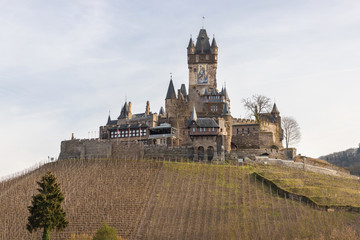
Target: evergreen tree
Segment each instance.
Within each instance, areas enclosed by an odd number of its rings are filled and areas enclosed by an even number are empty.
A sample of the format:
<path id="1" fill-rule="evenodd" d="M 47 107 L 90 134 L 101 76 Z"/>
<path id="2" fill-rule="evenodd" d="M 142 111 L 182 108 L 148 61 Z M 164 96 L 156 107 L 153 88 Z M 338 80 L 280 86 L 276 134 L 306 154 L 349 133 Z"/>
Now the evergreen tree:
<path id="1" fill-rule="evenodd" d="M 28 224 L 25 226 L 30 233 L 37 230 L 39 228 L 43 228 L 43 233 L 42 240 L 50 240 L 50 231 L 54 229 L 58 231 L 64 229 L 68 225 L 68 221 L 66 219 L 66 214 L 62 208 L 61 205 L 64 199 L 64 196 L 60 188 L 58 183 L 56 183 L 56 177 L 50 171 L 42 177 L 40 182 L 36 182 L 39 186 L 38 190 L 39 194 L 32 196 L 32 205 L 28 207 L 30 214 L 28 218 Z"/>
<path id="2" fill-rule="evenodd" d="M 108 226 L 106 222 L 104 222 L 104 223 L 101 227 L 96 233 L 93 239 L 94 240 L 116 240 L 118 239 L 116 233 L 116 229 Z"/>

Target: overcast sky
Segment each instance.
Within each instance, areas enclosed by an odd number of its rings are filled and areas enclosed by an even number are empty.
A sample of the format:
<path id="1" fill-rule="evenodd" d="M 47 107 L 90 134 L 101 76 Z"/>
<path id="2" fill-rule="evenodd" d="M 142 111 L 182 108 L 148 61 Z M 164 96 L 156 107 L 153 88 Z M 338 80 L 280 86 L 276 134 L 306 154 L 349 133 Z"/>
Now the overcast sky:
<path id="1" fill-rule="evenodd" d="M 231 112 L 234 117 L 247 117 L 240 100 L 255 94 L 263 94 L 275 100 L 282 116 L 291 116 L 296 118 L 301 128 L 302 140 L 297 146 L 299 154 L 315 157 L 357 146 L 360 141 L 360 113 L 359 109 L 360 71 L 360 1 L 306 0 L 298 1 L 280 0 L 244 1 L 172 1 L 68 0 L 60 1 L 36 0 L 0 0 L 0 124 L 1 128 L 0 149 L 0 176 L 16 173 L 50 157 L 59 157 L 61 140 L 70 139 L 73 132 L 77 138 L 87 138 L 105 124 L 110 110 L 112 119 L 117 117 L 126 98 L 133 103 L 133 113 L 144 112 L 146 101 L 150 101 L 151 110 L 156 113 L 163 106 L 171 71 L 176 90 L 184 82 L 188 87 L 188 75 L 186 49 L 191 34 L 196 38 L 205 15 L 205 27 L 209 36 L 215 35 L 219 50 L 217 79 L 219 89 L 225 81 L 231 101 Z"/>

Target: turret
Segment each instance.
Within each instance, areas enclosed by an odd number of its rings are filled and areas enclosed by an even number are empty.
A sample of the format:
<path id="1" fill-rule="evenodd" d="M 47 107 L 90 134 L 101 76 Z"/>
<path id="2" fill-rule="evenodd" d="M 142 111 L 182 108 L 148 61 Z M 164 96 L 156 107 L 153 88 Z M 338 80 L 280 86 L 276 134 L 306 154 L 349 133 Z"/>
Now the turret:
<path id="1" fill-rule="evenodd" d="M 276 105 L 276 103 L 274 103 L 271 113 L 273 116 L 279 116 L 280 114 L 280 113 Z"/>
<path id="2" fill-rule="evenodd" d="M 215 38 L 215 37 L 214 35 L 212 42 L 210 49 L 210 50 L 212 54 L 216 54 L 217 56 L 218 52 L 218 48 Z"/>
<path id="3" fill-rule="evenodd" d="M 189 42 L 187 49 L 187 53 L 190 54 L 194 54 L 195 53 L 195 49 L 194 44 L 191 36 Z"/>
<path id="4" fill-rule="evenodd" d="M 227 102 L 228 101 L 225 101 L 222 113 L 222 117 L 224 118 L 225 122 L 226 135 L 225 136 L 225 150 L 228 152 L 232 151 L 231 150 L 232 129 L 232 117 L 230 112 L 230 108 Z"/>
<path id="5" fill-rule="evenodd" d="M 131 110 L 132 104 L 129 100 L 128 109 L 128 118 L 131 119 L 132 117 L 132 111 Z"/>
<path id="6" fill-rule="evenodd" d="M 172 79 L 170 79 L 170 81 L 166 97 L 165 99 L 167 100 L 168 99 L 176 99 L 176 95 Z"/>
<path id="7" fill-rule="evenodd" d="M 119 116 L 118 119 L 129 118 L 129 104 L 126 102 L 125 102 L 122 108 Z"/>
<path id="8" fill-rule="evenodd" d="M 222 116 L 229 116 L 230 115 L 231 117 L 230 109 L 227 102 L 225 102 L 224 105 L 222 113 Z"/>
<path id="9" fill-rule="evenodd" d="M 167 93 L 165 100 L 165 108 L 167 115 L 168 118 L 173 117 L 175 116 L 176 106 L 177 97 L 175 91 L 172 79 L 171 77 Z"/>
<path id="10" fill-rule="evenodd" d="M 146 116 L 150 114 L 150 105 L 148 100 L 146 103 L 146 107 L 145 114 Z"/>
<path id="11" fill-rule="evenodd" d="M 159 116 L 165 116 L 165 112 L 163 107 L 161 107 L 159 111 Z"/>
<path id="12" fill-rule="evenodd" d="M 197 115 L 195 107 L 195 105 L 193 105 L 193 108 L 191 116 L 190 121 L 195 121 L 196 123 L 197 119 Z"/>
<path id="13" fill-rule="evenodd" d="M 187 93 L 185 84 L 182 84 L 180 90 L 184 97 L 186 98 L 187 97 Z"/>

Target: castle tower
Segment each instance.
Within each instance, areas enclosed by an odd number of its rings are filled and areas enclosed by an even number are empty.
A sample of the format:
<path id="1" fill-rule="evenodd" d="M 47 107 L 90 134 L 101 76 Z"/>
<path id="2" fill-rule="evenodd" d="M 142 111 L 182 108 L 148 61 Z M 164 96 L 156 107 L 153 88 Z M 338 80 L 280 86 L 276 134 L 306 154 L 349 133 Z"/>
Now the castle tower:
<path id="1" fill-rule="evenodd" d="M 230 152 L 231 150 L 232 131 L 232 117 L 230 112 L 230 108 L 227 102 L 225 102 L 224 105 L 222 113 L 222 117 L 224 118 L 225 122 L 225 126 L 226 132 L 224 144 L 225 150 L 226 152 Z"/>
<path id="2" fill-rule="evenodd" d="M 194 99 L 195 95 L 203 94 L 206 89 L 216 89 L 217 85 L 216 79 L 217 63 L 218 48 L 214 37 L 210 46 L 209 38 L 205 29 L 200 29 L 195 46 L 191 37 L 189 43 L 187 50 L 188 59 L 189 79 L 189 94 L 191 99 Z"/>
<path id="3" fill-rule="evenodd" d="M 282 146 L 283 134 L 283 130 L 281 126 L 281 118 L 280 113 L 276 105 L 276 103 L 274 103 L 271 113 L 275 121 L 276 126 L 275 139 L 275 145 L 281 148 L 284 146 Z"/>
<path id="4" fill-rule="evenodd" d="M 146 114 L 146 116 L 150 114 L 150 105 L 148 100 L 146 103 L 145 116 Z"/>
<path id="5" fill-rule="evenodd" d="M 126 102 L 125 101 L 124 105 L 121 110 L 120 114 L 118 118 L 118 120 L 121 119 L 130 119 L 132 115 L 131 112 L 131 102 L 128 103 Z"/>
<path id="6" fill-rule="evenodd" d="M 176 102 L 176 95 L 172 79 L 171 77 L 167 93 L 165 100 L 165 108 L 167 115 L 168 118 L 171 118 L 175 116 L 174 110 L 175 112 L 176 108 L 175 110 Z"/>

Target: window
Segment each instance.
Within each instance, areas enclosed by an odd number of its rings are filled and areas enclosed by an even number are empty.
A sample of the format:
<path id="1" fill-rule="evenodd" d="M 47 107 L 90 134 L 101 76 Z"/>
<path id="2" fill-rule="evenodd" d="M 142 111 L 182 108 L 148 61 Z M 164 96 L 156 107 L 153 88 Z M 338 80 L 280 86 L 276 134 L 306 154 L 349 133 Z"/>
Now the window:
<path id="1" fill-rule="evenodd" d="M 214 126 L 212 129 L 212 132 L 216 131 L 215 130 Z"/>
<path id="2" fill-rule="evenodd" d="M 195 132 L 195 128 L 192 128 L 193 132 Z"/>
<path id="3" fill-rule="evenodd" d="M 209 55 L 206 55 L 206 60 L 209 60 Z"/>
<path id="4" fill-rule="evenodd" d="M 199 55 L 196 55 L 196 62 L 200 61 L 199 60 Z"/>
<path id="5" fill-rule="evenodd" d="M 200 128 L 200 132 L 202 132 L 202 128 Z"/>

